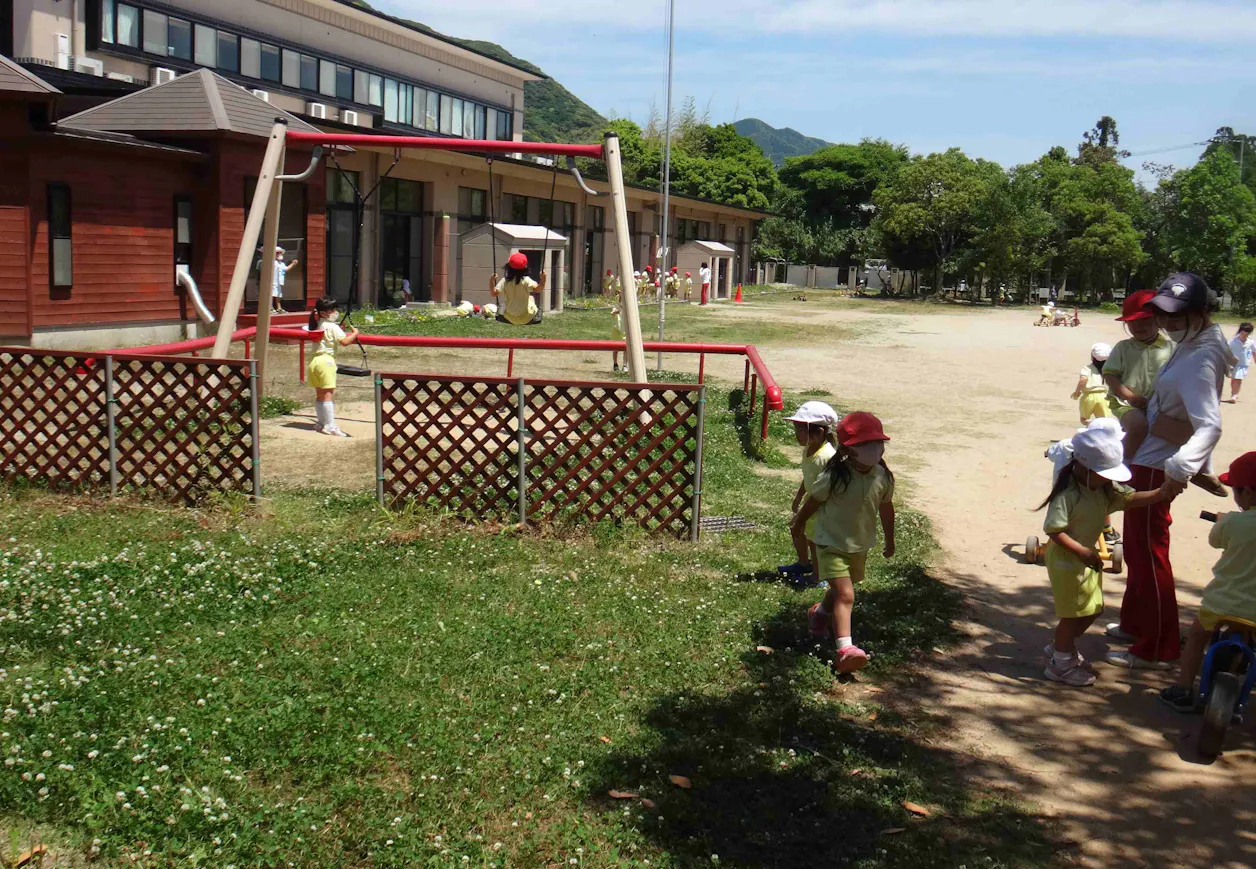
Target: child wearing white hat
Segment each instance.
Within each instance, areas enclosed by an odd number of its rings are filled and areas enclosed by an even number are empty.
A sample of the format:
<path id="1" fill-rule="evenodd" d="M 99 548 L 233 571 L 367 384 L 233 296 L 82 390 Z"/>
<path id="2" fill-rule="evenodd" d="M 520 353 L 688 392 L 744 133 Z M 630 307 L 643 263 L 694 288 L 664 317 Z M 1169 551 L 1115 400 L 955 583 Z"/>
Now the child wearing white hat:
<path id="1" fill-rule="evenodd" d="M 1108 427 L 1091 427 L 1072 437 L 1072 459 L 1058 475 L 1051 492 L 1038 509 L 1047 509 L 1044 531 L 1050 539 L 1045 557 L 1058 620 L 1052 643 L 1044 649 L 1048 659 L 1045 671 L 1046 679 L 1075 687 L 1090 686 L 1096 677 L 1082 666 L 1084 662 L 1076 647 L 1077 641 L 1103 611 L 1102 561 L 1095 546 L 1111 513 L 1150 506 L 1169 498 L 1162 489 L 1136 493 L 1125 484 L 1133 475 L 1125 464 L 1121 434 Z"/>
<path id="2" fill-rule="evenodd" d="M 1044 456 L 1053 462 L 1052 481 L 1053 487 L 1062 470 L 1073 460 L 1073 438 L 1067 438 L 1056 442 L 1044 452 Z M 1111 431 L 1124 440 L 1127 433 L 1122 429 L 1120 421 L 1114 417 L 1103 417 L 1092 420 L 1086 427 L 1078 429 L 1078 433 L 1096 429 Z M 1120 536 L 1112 525 L 1110 517 L 1103 530 L 1103 534 L 1108 544 L 1113 545 L 1120 542 Z"/>
<path id="3" fill-rule="evenodd" d="M 802 481 L 791 507 L 791 516 L 796 514 L 815 488 L 817 480 L 835 454 L 834 431 L 840 417 L 829 404 L 819 401 L 808 401 L 801 405 L 793 415 L 786 419 L 794 424 L 796 440 L 803 448 Z M 791 537 L 795 548 L 796 563 L 779 568 L 781 573 L 790 574 L 811 573 L 818 561 L 814 539 L 816 518 L 812 516 L 802 528 L 795 528 L 791 523 Z"/>
<path id="4" fill-rule="evenodd" d="M 1091 363 L 1082 369 L 1072 398 L 1079 401 L 1081 424 L 1085 427 L 1093 418 L 1114 416 L 1108 401 L 1108 387 L 1103 375 L 1104 365 L 1112 353 L 1112 349 L 1107 343 L 1095 343 L 1091 349 Z"/>

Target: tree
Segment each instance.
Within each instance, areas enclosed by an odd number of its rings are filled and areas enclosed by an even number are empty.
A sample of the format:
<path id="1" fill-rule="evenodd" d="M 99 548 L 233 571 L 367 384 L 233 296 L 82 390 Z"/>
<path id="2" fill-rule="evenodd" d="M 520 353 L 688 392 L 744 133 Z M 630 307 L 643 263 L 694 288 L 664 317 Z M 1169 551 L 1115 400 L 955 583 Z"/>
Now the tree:
<path id="1" fill-rule="evenodd" d="M 1235 287 L 1240 255 L 1245 256 L 1250 241 L 1256 234 L 1256 199 L 1251 190 L 1241 183 L 1238 165 L 1228 149 L 1216 149 L 1192 168 L 1178 173 L 1173 180 L 1176 193 L 1172 219 L 1164 232 L 1167 253 L 1175 268 L 1199 273 L 1215 286 Z"/>
<path id="2" fill-rule="evenodd" d="M 958 247 L 969 239 L 975 228 L 974 217 L 978 207 L 987 196 L 989 180 L 982 168 L 956 147 L 945 152 L 915 159 L 902 168 L 892 182 L 879 188 L 874 195 L 879 229 L 891 244 L 928 251 L 932 256 L 935 273 L 933 292 L 940 292 L 947 266 Z"/>
<path id="3" fill-rule="evenodd" d="M 787 159 L 779 174 L 781 186 L 797 193 L 803 217 L 813 224 L 828 221 L 845 228 L 866 227 L 871 225 L 873 193 L 881 186 L 892 180 L 909 158 L 907 147 L 892 144 L 884 140 L 866 139 L 857 144 L 841 144 L 828 147 L 807 156 Z"/>
<path id="4" fill-rule="evenodd" d="M 1098 121 L 1093 129 L 1083 134 L 1083 142 L 1079 145 L 1077 162 L 1084 165 L 1096 165 L 1112 162 L 1130 156 L 1130 152 L 1117 149 L 1120 139 L 1116 120 L 1106 114 Z"/>
<path id="5" fill-rule="evenodd" d="M 1256 137 L 1237 133 L 1229 126 L 1218 129 L 1200 159 L 1206 159 L 1219 150 L 1227 150 L 1240 166 L 1241 172 L 1241 181 L 1256 195 L 1256 172 L 1251 162 L 1256 159 Z"/>

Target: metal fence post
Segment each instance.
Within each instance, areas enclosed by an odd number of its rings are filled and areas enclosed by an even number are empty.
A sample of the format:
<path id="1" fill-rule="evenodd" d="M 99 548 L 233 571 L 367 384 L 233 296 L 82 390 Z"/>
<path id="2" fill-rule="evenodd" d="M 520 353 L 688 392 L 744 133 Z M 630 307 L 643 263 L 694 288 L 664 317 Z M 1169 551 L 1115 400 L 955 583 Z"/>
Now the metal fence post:
<path id="1" fill-rule="evenodd" d="M 105 356 L 105 401 L 110 495 L 116 497 L 118 490 L 118 460 L 116 426 L 116 399 L 114 393 L 114 372 L 113 365 L 114 361 L 112 356 Z"/>
<path id="2" fill-rule="evenodd" d="M 382 383 L 382 376 L 376 375 L 374 386 L 375 418 L 376 462 L 376 495 L 378 503 L 383 507 L 385 503 L 383 453 Z"/>
<path id="3" fill-rule="evenodd" d="M 526 425 L 525 407 L 526 409 L 525 392 L 526 386 L 524 378 L 517 378 L 516 383 L 517 417 L 518 471 L 517 491 L 518 499 L 519 525 L 526 525 L 527 521 L 527 445 L 528 431 Z"/>
<path id="4" fill-rule="evenodd" d="M 252 475 L 252 495 L 256 499 L 261 497 L 260 448 L 260 431 L 259 408 L 257 363 L 256 359 L 250 359 L 249 364 L 251 420 L 250 424 L 251 440 Z"/>
<path id="5" fill-rule="evenodd" d="M 696 436 L 695 467 L 691 511 L 691 521 L 690 538 L 693 543 L 699 540 L 701 508 L 703 451 L 704 424 L 706 401 L 706 386 L 699 386 L 697 412 L 698 416 Z"/>

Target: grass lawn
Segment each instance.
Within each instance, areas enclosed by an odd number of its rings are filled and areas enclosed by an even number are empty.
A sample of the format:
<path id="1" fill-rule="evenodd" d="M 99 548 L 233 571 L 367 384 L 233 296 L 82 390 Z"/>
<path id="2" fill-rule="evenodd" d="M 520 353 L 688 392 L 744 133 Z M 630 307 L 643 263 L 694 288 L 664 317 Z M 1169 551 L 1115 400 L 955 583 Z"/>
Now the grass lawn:
<path id="1" fill-rule="evenodd" d="M 933 543 L 924 517 L 903 507 L 897 559 L 874 557 L 856 606 L 857 637 L 873 659 L 857 680 L 835 681 L 828 652 L 807 637 L 803 611 L 821 592 L 789 588 L 758 572 L 790 558 L 784 521 L 797 478 L 784 454 L 755 441 L 738 393 L 711 389 L 707 428 L 705 514 L 747 516 L 763 530 L 707 537 L 697 546 L 610 527 L 552 529 L 549 533 L 468 527 L 433 515 L 379 512 L 368 492 L 294 490 L 256 507 L 229 498 L 202 510 L 64 496 L 14 486 L 0 492 L 0 802 L 0 858 L 6 865 L 37 841 L 50 847 L 45 866 L 554 867 L 1019 867 L 1053 865 L 1052 832 L 1023 807 L 966 783 L 957 758 L 931 744 L 940 726 L 911 697 L 912 662 L 953 641 L 958 596 L 928 575 Z M 786 423 L 773 421 L 772 443 L 788 443 Z M 926 808 L 928 818 L 907 811 L 904 800 Z"/>

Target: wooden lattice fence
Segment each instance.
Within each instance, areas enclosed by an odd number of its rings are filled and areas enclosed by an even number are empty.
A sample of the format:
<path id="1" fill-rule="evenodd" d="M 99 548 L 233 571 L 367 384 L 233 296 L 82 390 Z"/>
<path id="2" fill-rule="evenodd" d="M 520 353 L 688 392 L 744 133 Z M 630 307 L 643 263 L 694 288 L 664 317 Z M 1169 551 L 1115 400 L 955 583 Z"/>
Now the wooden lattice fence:
<path id="1" fill-rule="evenodd" d="M 0 347 L 0 471 L 8 480 L 24 479 L 54 488 L 153 489 L 181 501 L 196 502 L 212 491 L 260 492 L 254 360 L 229 361 Z"/>
<path id="2" fill-rule="evenodd" d="M 637 524 L 649 530 L 696 539 L 700 514 L 701 446 L 706 390 L 700 386 L 658 385 L 647 387 L 626 384 L 383 373 L 376 378 L 378 500 L 391 506 L 410 501 L 476 519 L 546 520 L 569 517 L 595 522 L 604 520 Z"/>

